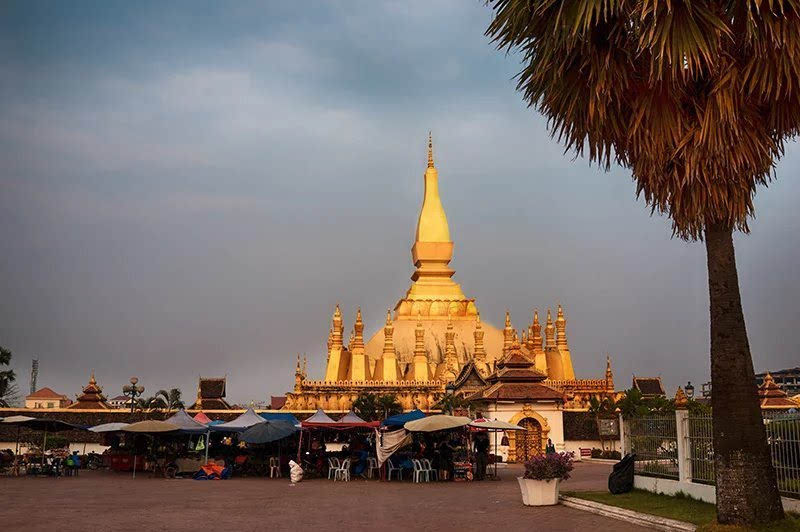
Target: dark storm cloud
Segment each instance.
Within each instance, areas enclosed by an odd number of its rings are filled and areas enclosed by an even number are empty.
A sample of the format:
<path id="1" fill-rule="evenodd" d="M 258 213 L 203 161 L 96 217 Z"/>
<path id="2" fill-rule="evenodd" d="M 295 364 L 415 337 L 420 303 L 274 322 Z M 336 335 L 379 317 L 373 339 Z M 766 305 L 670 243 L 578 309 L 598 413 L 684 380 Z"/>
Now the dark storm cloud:
<path id="1" fill-rule="evenodd" d="M 427 130 L 433 129 L 442 192 L 456 246 L 455 275 L 489 321 L 498 323 L 508 307 L 518 327 L 530 319 L 530 309 L 564 304 L 576 371 L 584 378 L 601 375 L 606 351 L 612 355 L 619 388 L 626 386 L 631 374 L 662 374 L 670 390 L 689 379 L 699 383 L 708 376 L 708 317 L 703 246 L 670 239 L 669 223 L 635 200 L 630 176 L 618 169 L 605 173 L 567 155 L 547 134 L 545 120 L 525 107 L 513 85 L 518 60 L 494 51 L 482 34 L 491 14 L 480 2 L 403 3 L 170 3 L 5 3 L 0 21 L 0 236 L 4 254 L 0 266 L 0 344 L 15 351 L 15 369 L 26 376 L 32 356 L 41 358 L 40 383 L 73 395 L 93 369 L 112 395 L 134 373 L 150 390 L 177 385 L 192 397 L 197 375 L 227 375 L 233 401 L 262 400 L 291 387 L 295 352 L 307 352 L 313 377 L 321 374 L 330 313 L 340 301 L 348 328 L 361 304 L 370 334 L 407 287 L 412 269 L 409 250 L 421 198 Z M 798 364 L 797 320 L 798 148 L 792 144 L 771 188 L 760 191 L 752 235 L 737 237 L 742 290 L 757 370 Z"/>

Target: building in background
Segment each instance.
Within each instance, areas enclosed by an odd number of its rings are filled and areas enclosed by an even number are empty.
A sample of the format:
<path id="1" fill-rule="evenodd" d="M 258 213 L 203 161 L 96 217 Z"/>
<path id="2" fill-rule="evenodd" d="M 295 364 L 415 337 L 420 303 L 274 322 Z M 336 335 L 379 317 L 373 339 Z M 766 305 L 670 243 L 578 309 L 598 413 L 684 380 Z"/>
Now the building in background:
<path id="1" fill-rule="evenodd" d="M 88 384 L 83 389 L 82 394 L 78 396 L 76 401 L 69 405 L 67 408 L 77 410 L 113 410 L 112 406 L 107 402 L 105 397 L 102 393 L 102 388 L 97 383 L 93 372 L 92 371 Z"/>
<path id="2" fill-rule="evenodd" d="M 197 398 L 195 402 L 190 408 L 190 410 L 231 410 L 232 406 L 226 401 L 226 377 L 204 378 L 199 376 Z"/>
<path id="3" fill-rule="evenodd" d="M 632 379 L 632 388 L 633 388 L 639 391 L 644 399 L 650 399 L 658 397 L 667 397 L 660 377 L 638 377 L 634 375 Z"/>
<path id="4" fill-rule="evenodd" d="M 30 409 L 50 409 L 65 408 L 70 405 L 71 401 L 66 395 L 59 394 L 48 387 L 44 387 L 36 391 L 25 397 L 25 408 Z"/>
<path id="5" fill-rule="evenodd" d="M 756 375 L 756 384 L 761 388 L 767 376 L 770 375 L 777 386 L 791 396 L 800 394 L 800 367 L 796 367 L 782 370 L 760 373 Z"/>
<path id="6" fill-rule="evenodd" d="M 793 399 L 789 398 L 787 393 L 778 386 L 773 379 L 770 373 L 767 373 L 758 389 L 758 393 L 760 404 L 762 410 L 783 410 L 796 409 L 799 405 Z"/>
<path id="7" fill-rule="evenodd" d="M 113 408 L 130 410 L 131 406 L 132 399 L 130 396 L 122 395 L 118 395 L 108 400 L 108 402 Z"/>

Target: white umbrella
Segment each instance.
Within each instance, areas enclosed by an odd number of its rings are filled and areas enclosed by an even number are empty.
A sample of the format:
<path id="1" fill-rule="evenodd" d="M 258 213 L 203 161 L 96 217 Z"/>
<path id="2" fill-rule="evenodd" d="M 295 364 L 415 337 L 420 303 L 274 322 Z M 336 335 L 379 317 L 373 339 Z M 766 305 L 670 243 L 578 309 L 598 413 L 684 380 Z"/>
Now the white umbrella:
<path id="1" fill-rule="evenodd" d="M 403 427 L 410 432 L 432 432 L 457 428 L 466 426 L 470 424 L 472 420 L 468 417 L 462 416 L 434 415 L 408 422 Z"/>
<path id="2" fill-rule="evenodd" d="M 97 433 L 116 432 L 121 431 L 128 426 L 128 423 L 118 422 L 112 422 L 94 426 L 89 428 L 88 430 Z"/>

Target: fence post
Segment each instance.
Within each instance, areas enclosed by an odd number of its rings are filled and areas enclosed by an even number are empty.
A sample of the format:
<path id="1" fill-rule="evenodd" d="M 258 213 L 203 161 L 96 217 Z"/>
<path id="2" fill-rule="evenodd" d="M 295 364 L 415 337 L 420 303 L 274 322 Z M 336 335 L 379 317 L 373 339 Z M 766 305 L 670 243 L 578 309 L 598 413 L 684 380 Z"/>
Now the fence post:
<path id="1" fill-rule="evenodd" d="M 692 478 L 691 469 L 691 455 L 688 420 L 688 410 L 679 408 L 675 411 L 676 419 L 676 437 L 679 482 L 691 482 Z"/>

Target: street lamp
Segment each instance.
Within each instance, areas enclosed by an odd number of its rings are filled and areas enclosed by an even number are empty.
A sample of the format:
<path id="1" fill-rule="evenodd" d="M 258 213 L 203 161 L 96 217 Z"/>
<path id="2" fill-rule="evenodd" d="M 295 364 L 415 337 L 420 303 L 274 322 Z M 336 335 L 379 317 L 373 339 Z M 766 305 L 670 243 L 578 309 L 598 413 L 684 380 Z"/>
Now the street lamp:
<path id="1" fill-rule="evenodd" d="M 136 397 L 141 396 L 145 389 L 142 385 L 137 385 L 139 379 L 135 376 L 130 378 L 130 385 L 123 386 L 123 394 L 130 397 L 131 409 L 131 416 L 133 416 L 135 405 L 135 401 Z"/>
<path id="2" fill-rule="evenodd" d="M 690 400 L 693 398 L 695 389 L 694 390 L 694 386 L 691 383 L 691 381 L 688 381 L 686 386 L 685 387 L 685 391 L 686 395 Z"/>

